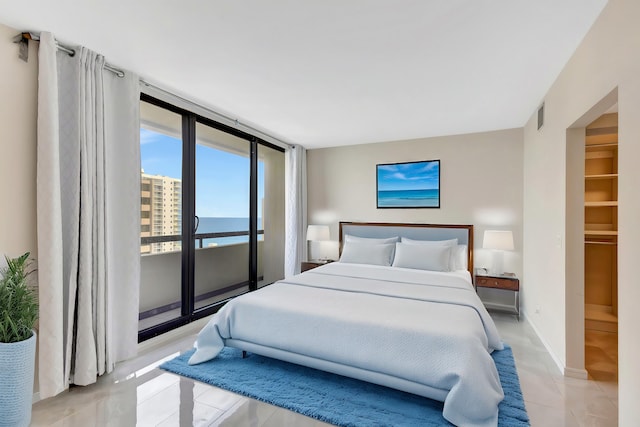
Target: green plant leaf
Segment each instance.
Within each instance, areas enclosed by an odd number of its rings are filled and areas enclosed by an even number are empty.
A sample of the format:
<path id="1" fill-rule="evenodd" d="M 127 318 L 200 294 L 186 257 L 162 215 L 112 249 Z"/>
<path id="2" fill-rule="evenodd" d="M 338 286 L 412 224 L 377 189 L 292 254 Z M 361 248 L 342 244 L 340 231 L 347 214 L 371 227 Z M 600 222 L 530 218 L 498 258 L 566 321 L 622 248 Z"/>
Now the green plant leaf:
<path id="1" fill-rule="evenodd" d="M 8 266 L 0 271 L 0 342 L 9 343 L 22 341 L 31 337 L 33 328 L 38 317 L 38 304 L 36 291 L 28 285 L 28 275 L 33 272 L 28 270 L 31 263 L 29 259 L 30 252 L 16 258 L 5 257 Z"/>

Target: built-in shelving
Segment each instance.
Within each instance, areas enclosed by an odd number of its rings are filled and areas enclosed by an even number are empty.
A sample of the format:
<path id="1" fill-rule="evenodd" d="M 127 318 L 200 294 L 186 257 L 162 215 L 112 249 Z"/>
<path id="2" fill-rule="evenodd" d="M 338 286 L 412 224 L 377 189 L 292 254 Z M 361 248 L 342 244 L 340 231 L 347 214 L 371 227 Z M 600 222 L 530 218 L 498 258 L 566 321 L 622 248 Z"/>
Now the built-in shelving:
<path id="1" fill-rule="evenodd" d="M 585 225 L 585 250 L 585 328 L 609 332 L 617 332 L 617 246 L 618 236 L 617 223 L 618 197 L 618 148 L 617 113 L 603 115 L 587 127 L 585 146 Z"/>

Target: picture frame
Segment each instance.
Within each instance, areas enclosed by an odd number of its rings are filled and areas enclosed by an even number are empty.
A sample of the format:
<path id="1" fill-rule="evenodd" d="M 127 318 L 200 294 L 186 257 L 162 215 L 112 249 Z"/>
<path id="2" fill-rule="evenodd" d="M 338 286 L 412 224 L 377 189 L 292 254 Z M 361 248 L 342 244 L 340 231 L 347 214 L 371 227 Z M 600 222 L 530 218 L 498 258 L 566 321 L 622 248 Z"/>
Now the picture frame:
<path id="1" fill-rule="evenodd" d="M 381 164 L 376 164 L 376 201 L 378 209 L 401 208 L 440 208 L 440 159 L 409 162 Z"/>

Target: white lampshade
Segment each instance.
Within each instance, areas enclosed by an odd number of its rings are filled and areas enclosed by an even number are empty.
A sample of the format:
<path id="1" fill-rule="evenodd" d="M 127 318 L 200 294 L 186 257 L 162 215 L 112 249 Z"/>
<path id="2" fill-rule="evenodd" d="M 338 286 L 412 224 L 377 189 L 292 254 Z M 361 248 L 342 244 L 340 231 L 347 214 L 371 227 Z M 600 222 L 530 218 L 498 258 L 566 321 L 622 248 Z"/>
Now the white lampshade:
<path id="1" fill-rule="evenodd" d="M 483 245 L 483 249 L 506 250 L 513 250 L 514 248 L 513 236 L 512 231 L 487 230 L 484 232 Z"/>
<path id="2" fill-rule="evenodd" d="M 307 231 L 307 241 L 325 241 L 330 240 L 330 231 L 329 226 L 325 225 L 309 225 Z"/>

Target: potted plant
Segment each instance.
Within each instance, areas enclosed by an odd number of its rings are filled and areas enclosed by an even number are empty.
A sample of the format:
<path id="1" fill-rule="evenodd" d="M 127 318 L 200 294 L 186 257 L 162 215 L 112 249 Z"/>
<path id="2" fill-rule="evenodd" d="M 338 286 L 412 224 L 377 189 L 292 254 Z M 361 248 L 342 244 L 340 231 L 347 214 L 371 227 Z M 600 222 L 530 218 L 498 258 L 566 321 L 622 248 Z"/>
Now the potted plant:
<path id="1" fill-rule="evenodd" d="M 0 426 L 26 426 L 30 425 L 34 378 L 36 340 L 36 334 L 33 328 L 38 316 L 38 306 L 35 289 L 28 285 L 28 277 L 32 270 L 30 270 L 29 252 L 17 258 L 10 258 L 6 257 L 7 267 L 0 269 Z"/>

